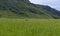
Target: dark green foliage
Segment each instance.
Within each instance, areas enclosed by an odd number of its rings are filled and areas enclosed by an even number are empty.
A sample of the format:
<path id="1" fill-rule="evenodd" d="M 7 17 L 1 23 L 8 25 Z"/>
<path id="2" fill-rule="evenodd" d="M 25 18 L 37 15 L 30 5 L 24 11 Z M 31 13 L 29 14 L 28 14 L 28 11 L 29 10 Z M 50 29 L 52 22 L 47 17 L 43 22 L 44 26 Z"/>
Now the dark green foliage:
<path id="1" fill-rule="evenodd" d="M 18 18 L 24 17 L 24 18 L 44 18 L 47 19 L 47 18 L 60 18 L 60 11 L 58 11 L 48 6 L 45 6 L 45 5 L 37 5 L 37 4 L 33 4 L 29 2 L 29 0 L 0 0 L 0 13 L 1 13 L 1 15 L 7 15 L 3 17 L 11 17 L 12 18 L 14 16 Z M 8 11 L 8 12 L 4 12 L 4 11 Z M 6 14 L 6 13 L 8 13 Z M 2 10 L 2 11 L 1 11 Z M 2 12 L 3 12 L 3 13 Z M 3 14 L 4 13 L 4 14 Z M 10 15 L 9 15 L 10 14 Z M 57 17 L 56 17 L 57 16 Z"/>

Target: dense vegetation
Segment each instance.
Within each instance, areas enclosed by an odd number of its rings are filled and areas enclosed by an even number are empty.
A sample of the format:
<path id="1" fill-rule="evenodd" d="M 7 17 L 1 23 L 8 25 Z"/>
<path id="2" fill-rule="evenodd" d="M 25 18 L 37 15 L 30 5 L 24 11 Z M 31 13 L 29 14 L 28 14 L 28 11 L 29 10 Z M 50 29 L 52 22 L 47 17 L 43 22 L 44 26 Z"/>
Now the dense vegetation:
<path id="1" fill-rule="evenodd" d="M 60 25 L 60 11 L 54 9 L 48 6 L 44 5 L 33 4 L 31 3 L 27 0 L 0 0 L 0 36 L 60 36 L 60 27 L 59 29 Z M 32 18 L 32 19 L 31 20 L 31 18 Z M 38 19 L 37 20 L 37 18 L 38 18 Z"/>
<path id="2" fill-rule="evenodd" d="M 58 19 L 59 20 L 51 19 L 13 19 L 9 18 L 11 19 L 5 18 L 0 18 L 0 36 L 60 36 L 60 20 Z"/>
<path id="3" fill-rule="evenodd" d="M 10 18 L 42 18 L 46 19 L 49 18 L 53 18 L 57 19 L 60 18 L 60 11 L 58 11 L 48 6 L 44 5 L 39 5 L 30 3 L 29 0 L 0 0 L 0 17 L 3 17 L 7 18 L 5 17 Z"/>

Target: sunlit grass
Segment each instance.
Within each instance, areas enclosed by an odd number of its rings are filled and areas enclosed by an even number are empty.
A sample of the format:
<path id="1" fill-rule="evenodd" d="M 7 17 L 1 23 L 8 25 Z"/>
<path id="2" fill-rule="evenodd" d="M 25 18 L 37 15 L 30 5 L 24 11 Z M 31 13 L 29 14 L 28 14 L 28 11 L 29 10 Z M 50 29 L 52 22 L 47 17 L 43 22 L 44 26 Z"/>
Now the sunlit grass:
<path id="1" fill-rule="evenodd" d="M 4 18 L 0 18 L 0 36 L 60 36 L 60 19 L 16 19 Z"/>

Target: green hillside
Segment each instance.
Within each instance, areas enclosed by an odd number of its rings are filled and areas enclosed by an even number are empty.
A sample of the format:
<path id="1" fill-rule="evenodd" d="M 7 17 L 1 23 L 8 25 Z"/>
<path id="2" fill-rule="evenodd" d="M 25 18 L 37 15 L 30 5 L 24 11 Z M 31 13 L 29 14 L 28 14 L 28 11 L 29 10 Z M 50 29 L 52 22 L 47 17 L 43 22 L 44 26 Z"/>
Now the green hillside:
<path id="1" fill-rule="evenodd" d="M 44 5 L 39 5 L 30 3 L 29 0 L 0 0 L 0 17 L 1 17 L 5 18 L 3 17 L 8 18 L 39 18 L 43 19 L 41 18 L 47 19 L 52 18 L 56 19 L 60 18 L 60 11 L 54 9 L 48 6 Z"/>

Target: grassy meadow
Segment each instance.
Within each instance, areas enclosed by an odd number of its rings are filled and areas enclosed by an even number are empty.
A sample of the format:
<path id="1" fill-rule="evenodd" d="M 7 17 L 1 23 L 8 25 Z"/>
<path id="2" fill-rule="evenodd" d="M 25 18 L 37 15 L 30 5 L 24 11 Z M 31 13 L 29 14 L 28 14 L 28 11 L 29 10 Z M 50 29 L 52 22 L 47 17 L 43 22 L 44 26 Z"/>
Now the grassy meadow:
<path id="1" fill-rule="evenodd" d="M 60 19 L 16 19 L 4 18 L 0 18 L 0 36 L 60 36 Z"/>

